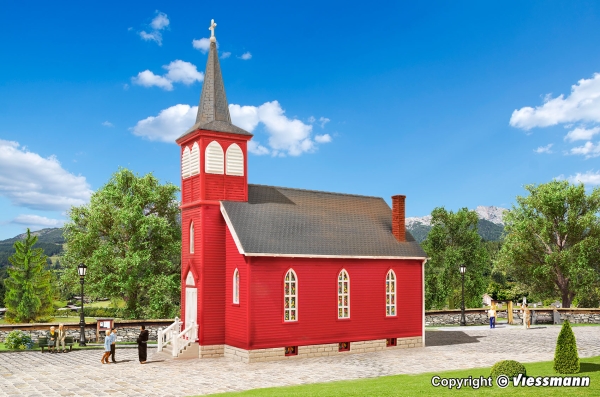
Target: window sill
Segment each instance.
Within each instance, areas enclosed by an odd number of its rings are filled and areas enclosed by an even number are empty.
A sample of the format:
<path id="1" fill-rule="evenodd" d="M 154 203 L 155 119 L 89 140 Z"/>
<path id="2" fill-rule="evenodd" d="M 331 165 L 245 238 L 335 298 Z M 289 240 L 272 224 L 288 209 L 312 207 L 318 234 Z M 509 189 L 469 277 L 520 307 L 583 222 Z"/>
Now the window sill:
<path id="1" fill-rule="evenodd" d="M 240 307 L 240 304 L 238 303 L 232 303 L 231 306 L 234 307 Z"/>

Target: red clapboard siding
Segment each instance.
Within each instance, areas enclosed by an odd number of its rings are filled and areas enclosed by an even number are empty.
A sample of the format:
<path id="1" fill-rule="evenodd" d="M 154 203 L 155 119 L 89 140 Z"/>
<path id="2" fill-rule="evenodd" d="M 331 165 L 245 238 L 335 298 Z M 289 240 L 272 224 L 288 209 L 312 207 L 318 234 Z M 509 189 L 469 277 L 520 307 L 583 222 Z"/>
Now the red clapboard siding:
<path id="1" fill-rule="evenodd" d="M 225 310 L 226 314 L 225 327 L 225 343 L 229 345 L 241 348 L 248 349 L 248 342 L 247 338 L 248 334 L 247 329 L 248 300 L 247 293 L 248 272 L 247 268 L 246 259 L 238 250 L 232 237 L 230 232 L 226 227 L 226 254 L 225 297 Z M 235 269 L 238 269 L 240 280 L 240 292 L 238 305 L 233 304 L 233 277 Z"/>
<path id="2" fill-rule="evenodd" d="M 224 344 L 225 332 L 225 314 L 224 310 L 225 298 L 225 224 L 218 205 L 203 205 L 202 210 L 202 239 L 201 280 L 201 286 L 198 292 L 199 300 L 199 340 L 201 345 Z"/>
<path id="3" fill-rule="evenodd" d="M 381 260 L 278 258 L 261 257 L 252 259 L 250 267 L 250 300 L 251 304 L 250 325 L 250 348 L 262 348 L 379 339 L 394 337 L 413 337 L 422 335 L 422 320 L 421 261 L 411 260 Z M 298 278 L 298 321 L 294 323 L 283 323 L 283 278 L 289 268 L 294 268 Z M 350 276 L 350 320 L 337 320 L 337 275 L 344 267 Z M 385 317 L 385 277 L 390 268 L 395 270 L 398 280 L 398 317 Z"/>

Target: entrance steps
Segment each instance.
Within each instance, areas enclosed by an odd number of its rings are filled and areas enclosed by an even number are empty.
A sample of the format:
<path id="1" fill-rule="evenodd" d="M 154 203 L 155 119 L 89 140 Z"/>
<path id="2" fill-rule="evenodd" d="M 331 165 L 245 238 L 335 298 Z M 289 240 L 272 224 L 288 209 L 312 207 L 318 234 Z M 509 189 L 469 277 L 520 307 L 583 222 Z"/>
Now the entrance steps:
<path id="1" fill-rule="evenodd" d="M 174 359 L 182 359 L 199 358 L 199 345 L 197 342 L 186 346 L 180 351 L 177 357 L 174 357 L 172 353 L 172 347 L 169 345 L 164 347 L 161 355 Z"/>

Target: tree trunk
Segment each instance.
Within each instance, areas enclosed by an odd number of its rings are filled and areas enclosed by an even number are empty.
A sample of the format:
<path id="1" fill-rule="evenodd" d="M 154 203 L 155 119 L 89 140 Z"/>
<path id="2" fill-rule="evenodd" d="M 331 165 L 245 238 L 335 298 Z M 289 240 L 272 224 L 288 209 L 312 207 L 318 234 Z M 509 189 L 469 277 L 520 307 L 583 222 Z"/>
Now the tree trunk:
<path id="1" fill-rule="evenodd" d="M 568 291 L 563 290 L 562 293 L 562 307 L 565 308 L 570 308 L 573 297 L 574 294 L 567 290 Z"/>

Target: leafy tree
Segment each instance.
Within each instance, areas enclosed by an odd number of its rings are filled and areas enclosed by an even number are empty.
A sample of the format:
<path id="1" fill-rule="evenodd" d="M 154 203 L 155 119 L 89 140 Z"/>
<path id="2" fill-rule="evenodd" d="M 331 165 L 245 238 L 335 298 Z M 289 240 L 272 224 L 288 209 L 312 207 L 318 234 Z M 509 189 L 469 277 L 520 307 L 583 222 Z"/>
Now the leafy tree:
<path id="1" fill-rule="evenodd" d="M 49 271 L 45 270 L 47 258 L 41 248 L 32 249 L 37 240 L 37 236 L 32 236 L 29 229 L 24 241 L 14 242 L 15 254 L 8 259 L 12 265 L 7 270 L 8 276 L 5 280 L 6 291 L 4 301 L 7 309 L 6 318 L 9 322 L 31 322 L 45 317 L 52 313 L 53 309 L 52 302 L 53 295 L 52 290 L 51 275 Z"/>
<path id="2" fill-rule="evenodd" d="M 580 362 L 577 350 L 576 339 L 568 320 L 564 322 L 558 337 L 557 342 L 554 359 L 554 364 L 553 366 L 555 371 L 560 374 L 571 374 L 578 373 L 580 369 Z"/>
<path id="3" fill-rule="evenodd" d="M 530 194 L 526 197 L 517 197 L 517 204 L 505 215 L 505 241 L 499 256 L 499 265 L 515 280 L 530 292 L 542 298 L 551 298 L 561 295 L 563 307 L 568 308 L 577 294 L 582 294 L 600 284 L 600 222 L 598 215 L 600 208 L 600 189 L 596 188 L 587 196 L 583 184 L 573 185 L 565 181 L 555 181 L 538 185 L 529 185 L 525 187 Z"/>
<path id="4" fill-rule="evenodd" d="M 465 305 L 469 307 L 480 307 L 482 295 L 488 285 L 490 272 L 489 254 L 482 242 L 477 230 L 478 218 L 477 213 L 464 208 L 455 213 L 446 211 L 443 207 L 432 210 L 432 228 L 423 244 L 424 249 L 430 259 L 426 264 L 425 274 L 426 290 L 426 308 L 459 307 L 461 300 L 461 275 L 459 269 L 461 264 L 466 265 L 467 269 L 465 275 Z"/>
<path id="5" fill-rule="evenodd" d="M 92 195 L 89 205 L 74 207 L 69 212 L 70 222 L 64 226 L 66 249 L 62 263 L 65 267 L 61 287 L 67 289 L 76 288 L 76 265 L 84 262 L 88 267 L 86 278 L 86 293 L 93 297 L 122 298 L 126 301 L 125 316 L 132 318 L 153 318 L 170 316 L 178 310 L 180 293 L 179 273 L 180 269 L 179 261 L 181 242 L 181 234 L 178 203 L 176 199 L 177 187 L 169 183 L 162 185 L 151 173 L 140 177 L 125 169 L 119 169 L 104 186 Z"/>

